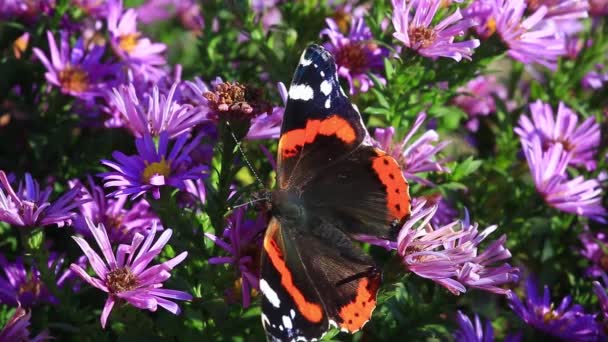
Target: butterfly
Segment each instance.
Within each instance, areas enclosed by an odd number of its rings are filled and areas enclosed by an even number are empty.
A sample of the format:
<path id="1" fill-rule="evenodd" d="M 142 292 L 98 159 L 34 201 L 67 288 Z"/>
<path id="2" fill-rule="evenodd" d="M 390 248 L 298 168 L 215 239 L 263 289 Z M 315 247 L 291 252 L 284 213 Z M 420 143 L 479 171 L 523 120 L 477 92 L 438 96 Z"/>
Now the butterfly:
<path id="1" fill-rule="evenodd" d="M 396 160 L 374 146 L 357 107 L 352 104 L 340 86 L 334 57 L 320 45 L 310 45 L 302 54 L 291 83 L 278 146 L 277 187 L 269 196 L 272 216 L 264 236 L 259 287 L 262 294 L 262 324 L 270 341 L 305 341 L 319 339 L 333 326 L 350 333 L 358 331 L 370 320 L 381 281 L 381 270 L 370 256 L 365 253 L 353 238 L 358 234 L 387 239 L 394 238 L 398 229 L 410 213 L 409 187 Z"/>

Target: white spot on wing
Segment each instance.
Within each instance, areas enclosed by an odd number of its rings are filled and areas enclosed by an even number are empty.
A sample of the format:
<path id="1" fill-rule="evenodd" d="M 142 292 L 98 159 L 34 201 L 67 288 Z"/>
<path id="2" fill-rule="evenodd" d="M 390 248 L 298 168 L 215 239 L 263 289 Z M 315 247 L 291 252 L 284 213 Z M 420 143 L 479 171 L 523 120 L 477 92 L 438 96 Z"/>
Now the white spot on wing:
<path id="1" fill-rule="evenodd" d="M 331 101 L 330 98 L 327 98 L 325 102 L 325 108 L 329 109 L 331 105 Z"/>
<path id="2" fill-rule="evenodd" d="M 289 90 L 289 98 L 296 100 L 302 100 L 306 101 L 312 99 L 314 95 L 314 93 L 313 89 L 309 86 L 305 84 L 292 84 Z"/>
<path id="3" fill-rule="evenodd" d="M 329 80 L 325 80 L 321 83 L 320 88 L 321 92 L 325 95 L 327 96 L 331 93 L 333 86 L 332 88 L 332 84 Z"/>
<path id="4" fill-rule="evenodd" d="M 292 309 L 290 309 L 290 315 L 292 319 L 295 318 L 295 311 Z"/>
<path id="5" fill-rule="evenodd" d="M 279 308 L 281 302 L 279 298 L 277 293 L 273 290 L 265 280 L 266 279 L 261 279 L 260 282 L 260 289 L 263 294 L 268 300 L 275 308 Z"/>
<path id="6" fill-rule="evenodd" d="M 320 71 L 320 73 L 321 77 L 325 77 L 325 75 L 324 71 Z"/>
<path id="7" fill-rule="evenodd" d="M 313 61 L 305 58 L 302 58 L 300 61 L 300 65 L 303 66 L 307 66 L 311 64 L 312 62 Z"/>
<path id="8" fill-rule="evenodd" d="M 284 315 L 283 317 L 282 315 L 282 319 L 283 325 L 284 327 L 289 330 L 293 328 L 292 321 L 289 317 Z"/>
<path id="9" fill-rule="evenodd" d="M 269 326 L 270 326 L 270 322 L 267 316 L 263 313 L 261 315 L 262 322 L 264 327 Z"/>

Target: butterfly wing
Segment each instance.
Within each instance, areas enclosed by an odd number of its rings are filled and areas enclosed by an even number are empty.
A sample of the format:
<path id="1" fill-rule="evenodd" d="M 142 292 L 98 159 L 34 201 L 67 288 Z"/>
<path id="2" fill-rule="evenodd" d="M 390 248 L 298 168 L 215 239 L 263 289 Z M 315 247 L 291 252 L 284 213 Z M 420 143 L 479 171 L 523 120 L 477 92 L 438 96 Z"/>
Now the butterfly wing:
<path id="1" fill-rule="evenodd" d="M 303 211 L 302 219 L 290 219 L 275 214 L 265 235 L 260 286 L 262 293 L 262 321 L 269 338 L 273 340 L 308 340 L 320 338 L 331 324 L 345 331 L 354 332 L 360 329 L 371 317 L 380 283 L 380 271 L 371 258 L 362 251 L 352 238 L 355 233 L 387 238 L 393 234 L 392 226 L 406 218 L 410 209 L 408 186 L 396 161 L 381 150 L 374 148 L 357 109 L 349 100 L 339 86 L 334 58 L 321 47 L 313 45 L 303 53 L 290 88 L 278 151 L 278 190 L 281 200 L 294 203 L 273 203 L 273 207 L 289 206 Z"/>

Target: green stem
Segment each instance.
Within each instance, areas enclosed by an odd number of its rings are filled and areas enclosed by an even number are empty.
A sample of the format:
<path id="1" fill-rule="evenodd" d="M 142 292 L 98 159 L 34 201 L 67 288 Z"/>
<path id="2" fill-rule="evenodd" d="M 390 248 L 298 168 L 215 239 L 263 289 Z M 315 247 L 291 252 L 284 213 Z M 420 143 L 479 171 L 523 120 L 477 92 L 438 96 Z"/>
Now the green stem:
<path id="1" fill-rule="evenodd" d="M 54 272 L 56 268 L 57 264 L 55 263 L 49 267 L 48 262 L 49 258 L 49 254 L 44 245 L 45 237 L 43 228 L 35 228 L 30 230 L 22 229 L 19 230 L 22 244 L 25 248 L 26 251 L 25 258 L 26 263 L 31 267 L 36 269 L 40 274 L 40 279 L 48 291 L 61 302 L 65 299 L 63 296 L 56 283 L 56 278 Z"/>

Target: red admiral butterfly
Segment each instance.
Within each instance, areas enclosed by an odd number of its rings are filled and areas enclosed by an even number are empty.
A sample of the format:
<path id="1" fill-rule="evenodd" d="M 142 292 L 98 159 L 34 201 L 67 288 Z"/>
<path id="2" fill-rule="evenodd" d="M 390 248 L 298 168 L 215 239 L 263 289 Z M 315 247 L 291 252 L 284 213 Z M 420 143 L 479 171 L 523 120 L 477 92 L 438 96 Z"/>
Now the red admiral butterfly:
<path id="1" fill-rule="evenodd" d="M 260 288 L 263 295 L 262 310 L 262 322 L 269 340 L 278 341 L 302 341 L 319 339 L 332 325 L 350 333 L 360 330 L 369 319 L 376 305 L 376 296 L 381 280 L 381 272 L 371 257 L 362 251 L 352 237 L 358 233 L 387 239 L 394 238 L 397 229 L 410 213 L 410 200 L 407 183 L 397 162 L 383 151 L 374 147 L 357 109 L 349 100 L 340 86 L 333 56 L 320 46 L 311 45 L 303 53 L 291 84 L 278 147 L 278 189 L 271 194 L 272 217 L 265 235 L 263 246 Z"/>

